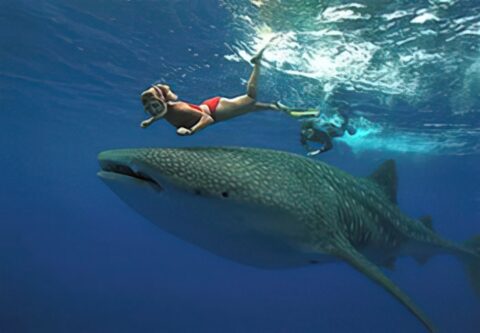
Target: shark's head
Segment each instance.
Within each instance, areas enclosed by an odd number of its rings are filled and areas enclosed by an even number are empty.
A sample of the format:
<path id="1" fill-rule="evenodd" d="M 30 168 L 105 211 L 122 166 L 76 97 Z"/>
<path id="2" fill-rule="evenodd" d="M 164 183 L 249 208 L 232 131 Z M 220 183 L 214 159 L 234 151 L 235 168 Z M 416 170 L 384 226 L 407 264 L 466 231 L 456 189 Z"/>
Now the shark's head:
<path id="1" fill-rule="evenodd" d="M 101 171 L 97 174 L 106 184 L 112 187 L 124 186 L 139 187 L 148 188 L 158 193 L 166 190 L 165 185 L 169 173 L 176 174 L 169 162 L 171 160 L 166 152 L 152 149 L 119 149 L 101 152 L 98 156 Z"/>
<path id="2" fill-rule="evenodd" d="M 290 243 L 308 237 L 307 227 L 299 221 L 309 214 L 319 201 L 311 194 L 314 188 L 312 163 L 304 158 L 287 153 L 245 148 L 173 148 L 169 149 L 126 149 L 106 151 L 99 154 L 101 170 L 98 175 L 115 193 L 134 209 L 164 229 L 182 238 L 215 252 L 240 261 L 252 264 L 252 249 L 256 247 L 255 260 L 261 257 L 260 252 L 274 251 L 276 255 L 289 250 Z M 226 250 L 225 243 L 236 244 Z M 289 255 L 282 253 L 282 260 Z M 249 251 L 248 257 L 242 250 Z M 270 256 L 267 263 L 273 263 Z"/>
<path id="3" fill-rule="evenodd" d="M 316 171 L 311 169 L 310 164 L 316 164 L 304 158 L 287 153 L 259 149 L 239 148 L 145 148 L 141 149 L 123 149 L 106 151 L 99 154 L 98 158 L 102 170 L 98 174 L 109 186 L 114 182 L 129 182 L 138 186 L 148 186 L 157 192 L 180 191 L 199 196 L 244 202 L 250 204 L 273 205 L 284 205 L 292 200 L 292 192 L 298 192 L 309 189 L 317 176 Z M 310 168 L 304 168 L 306 163 Z"/>
<path id="4" fill-rule="evenodd" d="M 157 193 L 175 191 L 197 196 L 222 199 L 229 199 L 247 201 L 255 200 L 255 194 L 248 189 L 264 191 L 268 189 L 268 175 L 262 175 L 262 169 L 253 170 L 249 168 L 250 164 L 246 159 L 242 159 L 241 151 L 217 148 L 153 149 L 124 149 L 105 151 L 99 154 L 98 158 L 102 170 L 97 174 L 110 186 L 117 186 L 116 183 L 128 183 L 133 186 L 149 187 Z M 252 185 L 258 185 L 262 178 L 265 187 L 261 189 Z"/>

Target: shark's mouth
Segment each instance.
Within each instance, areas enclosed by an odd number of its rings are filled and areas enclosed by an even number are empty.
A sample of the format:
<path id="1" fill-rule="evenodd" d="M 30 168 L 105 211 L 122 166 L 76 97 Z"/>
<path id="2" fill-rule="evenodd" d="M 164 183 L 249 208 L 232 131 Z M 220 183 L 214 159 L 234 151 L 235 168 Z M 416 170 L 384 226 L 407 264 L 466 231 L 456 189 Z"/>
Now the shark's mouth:
<path id="1" fill-rule="evenodd" d="M 101 164 L 102 171 L 104 172 L 130 177 L 140 181 L 146 182 L 153 186 L 158 190 L 163 190 L 163 189 L 159 182 L 144 172 L 139 170 L 137 171 L 133 170 L 130 166 L 110 161 L 102 161 Z"/>

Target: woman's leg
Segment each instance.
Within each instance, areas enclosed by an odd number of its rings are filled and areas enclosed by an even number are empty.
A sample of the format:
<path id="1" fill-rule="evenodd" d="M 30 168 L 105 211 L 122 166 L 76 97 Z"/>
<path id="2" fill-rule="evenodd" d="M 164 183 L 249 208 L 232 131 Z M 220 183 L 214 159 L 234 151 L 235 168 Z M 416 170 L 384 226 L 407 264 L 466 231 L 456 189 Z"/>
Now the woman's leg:
<path id="1" fill-rule="evenodd" d="M 226 98 L 221 98 L 218 104 L 215 114 L 215 121 L 221 121 L 233 118 L 255 110 L 255 100 L 247 95 L 244 95 L 230 99 Z"/>
<path id="2" fill-rule="evenodd" d="M 254 55 L 250 61 L 253 65 L 254 65 L 253 70 L 247 83 L 247 96 L 248 96 L 253 99 L 256 100 L 256 96 L 257 80 L 260 74 L 260 65 L 263 55 L 263 54 L 271 41 L 271 39 L 255 56 Z"/>
<path id="3" fill-rule="evenodd" d="M 232 118 L 249 112 L 263 110 L 267 109 L 272 110 L 277 110 L 284 111 L 277 103 L 264 103 L 256 102 L 257 94 L 257 84 L 260 73 L 260 64 L 264 52 L 269 45 L 277 36 L 271 39 L 250 61 L 254 66 L 247 84 L 247 94 L 231 99 L 221 98 L 216 111 L 216 120 L 220 121 Z"/>
<path id="4" fill-rule="evenodd" d="M 257 80 L 260 74 L 260 68 L 261 54 L 260 57 L 255 59 L 253 70 L 247 83 L 247 96 L 248 96 L 254 100 L 256 100 L 257 92 L 256 90 L 257 86 Z M 261 52 L 263 53 L 263 49 Z"/>
<path id="5" fill-rule="evenodd" d="M 253 99 L 247 95 L 243 95 L 232 99 L 222 98 L 220 100 L 215 113 L 215 117 L 217 121 L 226 120 L 247 113 L 255 111 L 268 110 L 283 111 L 277 104 L 273 103 L 267 103 L 257 102 Z"/>
<path id="6" fill-rule="evenodd" d="M 275 103 L 271 103 L 255 102 L 254 109 L 255 107 L 255 111 L 266 110 L 271 110 L 284 111 Z"/>
<path id="7" fill-rule="evenodd" d="M 266 110 L 274 110 L 281 111 L 292 117 L 299 118 L 310 118 L 318 116 L 320 112 L 316 109 L 312 109 L 290 108 L 284 105 L 279 102 L 270 103 L 256 102 L 255 105 L 255 111 Z"/>
<path id="8" fill-rule="evenodd" d="M 217 108 L 215 117 L 217 121 L 225 120 L 253 111 L 260 109 L 265 107 L 256 107 L 257 85 L 258 77 L 260 74 L 260 61 L 267 46 L 265 46 L 250 60 L 254 65 L 253 69 L 247 84 L 247 94 L 231 99 L 221 98 Z M 266 103 L 262 103 L 264 106 Z"/>

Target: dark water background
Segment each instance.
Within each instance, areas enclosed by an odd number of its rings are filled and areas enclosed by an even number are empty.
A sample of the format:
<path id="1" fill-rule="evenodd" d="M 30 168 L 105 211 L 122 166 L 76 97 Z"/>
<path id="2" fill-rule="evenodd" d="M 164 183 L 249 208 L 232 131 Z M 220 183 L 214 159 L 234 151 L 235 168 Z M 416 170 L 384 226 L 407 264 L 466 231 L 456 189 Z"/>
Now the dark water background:
<path id="1" fill-rule="evenodd" d="M 181 0 L 171 1 L 1 1 L 0 8 L 0 130 L 2 182 L 0 192 L 0 332 L 425 332 L 422 326 L 390 296 L 344 263 L 293 270 L 265 271 L 243 266 L 217 257 L 166 234 L 128 208 L 96 176 L 98 151 L 112 148 L 154 146 L 233 145 L 264 147 L 303 153 L 298 141 L 298 123 L 286 116 L 270 113 L 253 114 L 211 127 L 193 137 L 179 138 L 168 124 L 159 123 L 144 131 L 138 127 L 143 115 L 137 95 L 155 81 L 167 81 L 183 99 L 194 102 L 219 94 L 230 96 L 243 93 L 251 67 L 242 59 L 252 54 L 259 43 L 253 28 L 266 24 L 285 35 L 283 42 L 266 55 L 260 95 L 265 100 L 279 99 L 308 106 L 321 104 L 326 98 L 325 84 L 333 84 L 341 99 L 350 104 L 365 136 L 359 141 L 352 138 L 319 158 L 359 176 L 368 175 L 383 159 L 394 158 L 398 161 L 400 206 L 409 216 L 433 215 L 435 229 L 449 239 L 461 241 L 480 233 L 479 119 L 478 80 L 478 4 L 474 1 L 419 1 L 413 9 L 405 1 L 389 2 L 389 6 L 371 5 L 358 11 L 370 18 L 353 22 L 335 21 L 329 29 L 343 31 L 347 47 L 351 30 L 362 33 L 354 36 L 381 46 L 379 53 L 361 73 L 367 79 L 362 83 L 345 68 L 332 75 L 316 72 L 289 56 L 286 60 L 275 53 L 293 48 L 297 52 L 323 40 L 319 36 L 292 44 L 288 32 L 323 30 L 306 22 L 331 6 L 337 8 L 342 2 L 305 1 L 305 7 L 283 7 L 255 6 L 246 1 Z M 480 304 L 471 291 L 461 264 L 453 257 L 441 256 L 420 267 L 410 258 L 398 260 L 396 271 L 387 274 L 421 306 L 443 332 L 479 332 Z M 417 41 L 430 53 L 442 53 L 441 61 L 392 64 L 397 72 L 394 80 L 378 86 L 381 64 L 401 57 L 393 51 L 411 52 L 399 43 L 417 32 L 399 23 L 381 39 L 377 13 L 410 10 L 411 17 L 420 8 L 435 8 L 439 20 L 417 30 L 441 31 L 433 42 Z M 381 125 L 381 134 L 370 135 L 369 128 Z M 423 83 L 410 91 L 408 84 L 415 79 Z M 395 91 L 386 88 L 401 80 Z"/>

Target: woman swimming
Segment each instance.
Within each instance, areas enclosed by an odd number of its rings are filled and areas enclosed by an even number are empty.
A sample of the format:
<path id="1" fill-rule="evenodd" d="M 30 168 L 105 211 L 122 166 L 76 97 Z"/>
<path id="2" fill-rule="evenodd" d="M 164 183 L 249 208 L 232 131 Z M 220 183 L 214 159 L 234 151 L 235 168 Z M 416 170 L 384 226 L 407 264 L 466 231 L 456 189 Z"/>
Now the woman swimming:
<path id="1" fill-rule="evenodd" d="M 284 111 L 275 103 L 265 103 L 257 102 L 257 81 L 260 71 L 260 62 L 263 54 L 268 44 L 250 60 L 254 65 L 253 70 L 247 84 L 247 94 L 230 99 L 223 97 L 214 97 L 204 101 L 200 105 L 192 104 L 178 100 L 178 96 L 173 92 L 168 85 L 155 85 L 145 91 L 141 95 L 141 100 L 145 111 L 152 116 L 141 123 L 141 128 L 146 128 L 154 122 L 163 118 L 177 129 L 177 135 L 191 135 L 208 126 L 216 122 L 223 121 L 254 111 L 265 110 L 273 110 Z"/>

